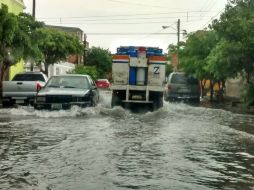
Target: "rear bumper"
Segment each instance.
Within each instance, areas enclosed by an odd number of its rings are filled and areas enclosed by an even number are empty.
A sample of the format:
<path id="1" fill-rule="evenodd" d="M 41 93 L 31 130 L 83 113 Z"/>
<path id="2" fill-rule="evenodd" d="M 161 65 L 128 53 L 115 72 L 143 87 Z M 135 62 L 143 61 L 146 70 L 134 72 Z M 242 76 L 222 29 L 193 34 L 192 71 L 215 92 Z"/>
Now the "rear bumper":
<path id="1" fill-rule="evenodd" d="M 88 102 L 79 102 L 63 103 L 35 103 L 34 106 L 35 109 L 40 109 L 38 110 L 42 109 L 55 110 L 66 109 L 70 109 L 74 106 L 78 106 L 83 108 L 86 107 L 91 106 L 91 102 L 90 101 Z"/>
<path id="2" fill-rule="evenodd" d="M 200 95 L 198 94 L 187 94 L 189 95 L 183 94 L 166 94 L 165 96 L 167 100 L 184 100 L 189 101 L 194 100 L 198 100 L 200 99 Z"/>
<path id="3" fill-rule="evenodd" d="M 23 96 L 19 96 L 15 97 L 4 97 L 2 98 L 2 102 L 5 104 L 13 105 L 14 104 L 20 104 L 22 105 L 33 104 L 35 100 L 35 96 L 21 97 Z"/>

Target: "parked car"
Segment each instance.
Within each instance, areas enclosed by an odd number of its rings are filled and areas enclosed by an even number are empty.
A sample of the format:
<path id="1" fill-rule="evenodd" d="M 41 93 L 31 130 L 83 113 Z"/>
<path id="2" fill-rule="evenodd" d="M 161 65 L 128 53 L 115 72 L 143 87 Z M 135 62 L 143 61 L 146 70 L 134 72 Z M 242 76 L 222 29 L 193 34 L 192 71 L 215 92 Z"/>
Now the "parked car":
<path id="1" fill-rule="evenodd" d="M 110 87 L 111 85 L 109 81 L 107 80 L 109 79 L 99 79 L 97 80 L 96 81 L 96 86 L 99 88 L 104 88 L 105 89 Z"/>
<path id="2" fill-rule="evenodd" d="M 12 80 L 13 81 L 3 81 L 3 96 L 2 103 L 3 107 L 6 107 L 11 106 L 14 104 L 33 104 L 34 102 L 35 97 L 37 93 L 45 84 L 47 80 L 47 76 L 44 74 L 40 72 L 28 72 L 24 73 L 16 74 Z"/>
<path id="3" fill-rule="evenodd" d="M 164 99 L 167 101 L 175 101 L 179 100 L 188 101 L 200 102 L 200 87 L 199 80 L 192 76 L 187 75 L 184 73 L 178 72 L 174 72 L 169 75 L 165 88 L 164 97 Z"/>
<path id="4" fill-rule="evenodd" d="M 35 106 L 34 104 L 35 109 L 68 109 L 72 107 L 70 106 L 76 105 L 81 107 L 92 106 L 96 106 L 99 100 L 99 93 L 96 86 L 94 82 L 89 75 L 80 75 L 70 74 L 67 75 L 52 76 L 47 83 L 38 93 L 36 97 Z"/>

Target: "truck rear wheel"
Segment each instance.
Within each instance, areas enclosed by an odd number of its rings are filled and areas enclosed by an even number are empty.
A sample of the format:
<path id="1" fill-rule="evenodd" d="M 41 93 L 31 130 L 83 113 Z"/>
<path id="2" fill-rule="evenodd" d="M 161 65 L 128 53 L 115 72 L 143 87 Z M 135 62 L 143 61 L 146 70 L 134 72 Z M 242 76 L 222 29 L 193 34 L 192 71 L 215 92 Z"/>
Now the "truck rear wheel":
<path id="1" fill-rule="evenodd" d="M 154 93 L 153 96 L 152 110 L 154 111 L 160 109 L 162 106 L 163 108 L 163 93 Z"/>
<path id="2" fill-rule="evenodd" d="M 113 92 L 112 95 L 111 106 L 112 108 L 116 106 L 120 106 L 121 105 L 121 101 L 117 94 Z"/>

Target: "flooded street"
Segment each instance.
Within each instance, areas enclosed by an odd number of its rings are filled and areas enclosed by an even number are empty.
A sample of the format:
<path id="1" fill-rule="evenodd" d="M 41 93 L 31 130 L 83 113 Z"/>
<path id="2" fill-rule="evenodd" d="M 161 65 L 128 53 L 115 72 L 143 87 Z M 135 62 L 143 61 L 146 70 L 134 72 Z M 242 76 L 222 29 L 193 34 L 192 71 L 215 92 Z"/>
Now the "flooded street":
<path id="1" fill-rule="evenodd" d="M 135 113 L 119 108 L 110 109 L 110 96 L 105 96 L 100 105 L 94 108 L 88 108 L 82 109 L 77 107 L 67 111 L 36 111 L 32 108 L 22 107 L 10 109 L 0 109 L 0 189 L 5 190 L 9 189 L 69 190 L 88 190 L 99 189 L 116 190 L 139 189 L 145 190 L 196 189 L 204 190 L 213 189 L 254 189 L 254 116 L 237 114 L 217 109 L 190 106 L 181 103 L 177 104 L 164 103 L 164 107 L 156 112 Z"/>

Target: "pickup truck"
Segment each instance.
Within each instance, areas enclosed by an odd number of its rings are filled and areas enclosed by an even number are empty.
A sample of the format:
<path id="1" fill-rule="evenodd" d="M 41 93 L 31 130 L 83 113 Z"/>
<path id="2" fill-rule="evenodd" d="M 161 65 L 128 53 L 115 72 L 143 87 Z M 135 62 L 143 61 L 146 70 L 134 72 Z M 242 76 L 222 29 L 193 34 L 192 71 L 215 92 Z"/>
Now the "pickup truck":
<path id="1" fill-rule="evenodd" d="M 37 93 L 45 84 L 47 80 L 47 79 L 46 75 L 40 72 L 25 72 L 27 73 L 23 73 L 15 75 L 12 81 L 3 81 L 3 94 L 2 103 L 3 107 L 7 107 L 11 106 L 15 104 L 29 105 L 34 103 L 34 100 Z"/>

